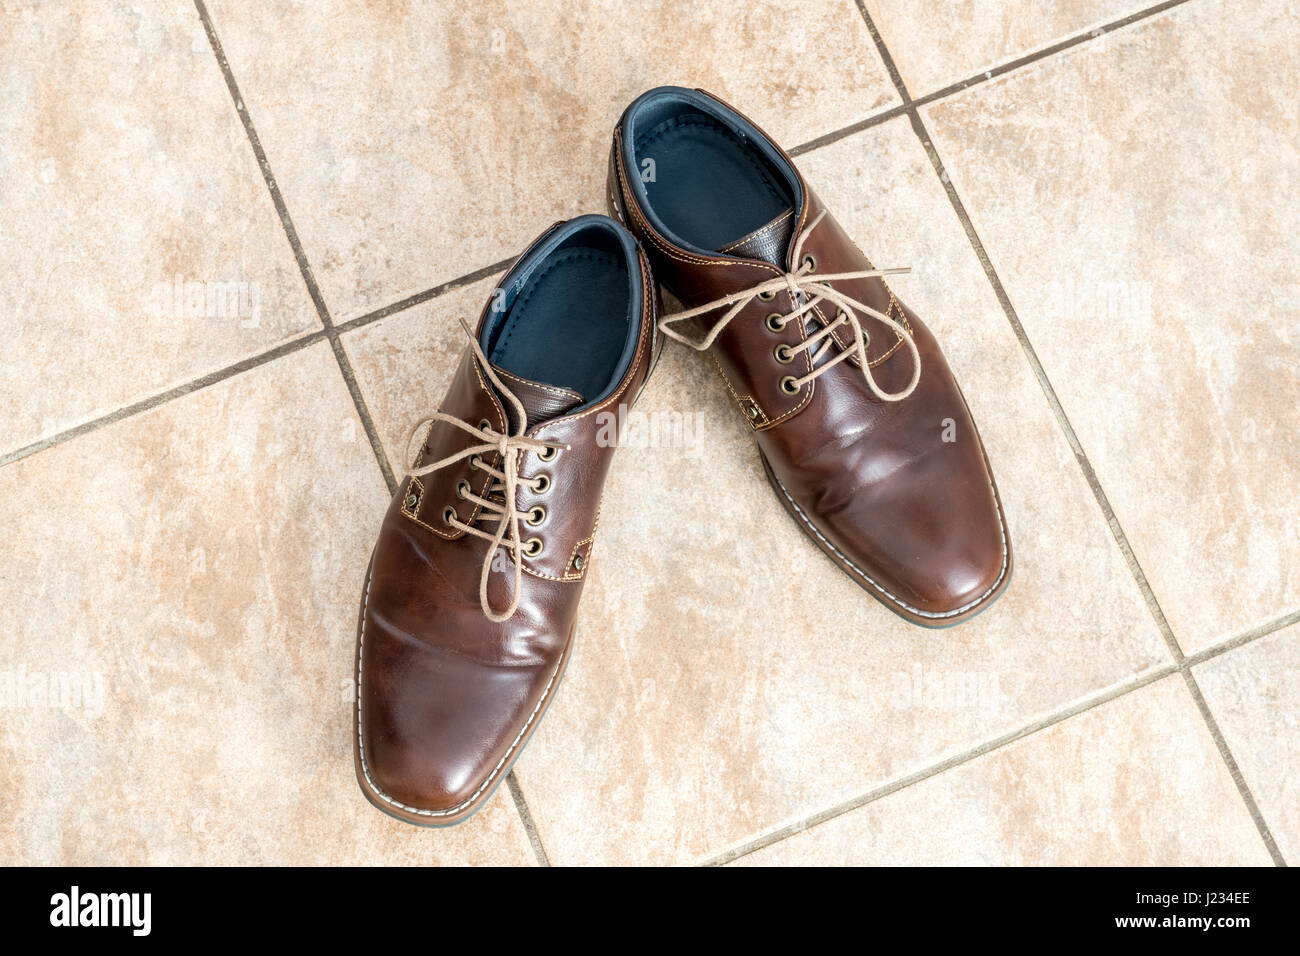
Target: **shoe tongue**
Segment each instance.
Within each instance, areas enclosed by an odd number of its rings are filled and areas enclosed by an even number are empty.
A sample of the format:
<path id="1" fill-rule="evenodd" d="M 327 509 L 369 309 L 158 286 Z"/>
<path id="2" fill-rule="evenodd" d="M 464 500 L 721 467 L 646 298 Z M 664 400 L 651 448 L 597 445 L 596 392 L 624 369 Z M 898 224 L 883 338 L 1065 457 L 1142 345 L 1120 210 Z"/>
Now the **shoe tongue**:
<path id="1" fill-rule="evenodd" d="M 584 396 L 572 390 L 529 380 L 505 371 L 494 364 L 492 368 L 524 407 L 526 415 L 525 430 L 572 410 L 585 402 Z M 515 405 L 504 396 L 500 397 L 513 429 L 518 426 Z"/>
<path id="2" fill-rule="evenodd" d="M 793 231 L 795 218 L 793 209 L 788 209 L 763 226 L 747 235 L 720 248 L 716 251 L 733 256 L 757 259 L 767 262 L 780 268 L 784 266 L 785 258 Z"/>

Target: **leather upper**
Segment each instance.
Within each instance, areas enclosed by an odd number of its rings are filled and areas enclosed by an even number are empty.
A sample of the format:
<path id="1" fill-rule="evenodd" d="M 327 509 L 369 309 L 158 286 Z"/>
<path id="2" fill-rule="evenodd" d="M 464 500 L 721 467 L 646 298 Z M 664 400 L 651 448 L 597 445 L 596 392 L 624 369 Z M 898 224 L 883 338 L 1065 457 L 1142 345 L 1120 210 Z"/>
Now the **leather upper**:
<path id="1" fill-rule="evenodd" d="M 910 333 L 923 359 L 916 391 L 899 402 L 882 401 L 866 386 L 856 354 L 789 394 L 780 385 L 785 376 L 805 377 L 813 368 L 809 350 L 797 351 L 790 362 L 782 363 L 776 347 L 797 345 L 811 333 L 804 316 L 773 332 L 765 317 L 792 312 L 803 302 L 784 290 L 769 301 L 752 300 L 723 330 L 708 351 L 737 407 L 751 424 L 778 497 L 809 535 L 872 594 L 909 620 L 931 626 L 954 623 L 978 611 L 1004 588 L 1011 572 L 1011 547 L 996 487 L 975 423 L 937 341 L 917 315 L 902 304 L 882 278 L 836 280 L 835 288 L 898 321 Z M 660 279 L 688 309 L 749 288 L 799 266 L 790 260 L 796 238 L 824 209 L 785 153 L 797 199 L 790 226 L 778 221 L 717 252 L 685 247 L 654 227 L 644 191 L 635 188 L 636 165 L 624 140 L 630 117 L 626 113 L 614 134 L 608 184 L 611 209 L 645 245 Z M 898 332 L 868 314 L 861 318 L 872 375 L 885 392 L 899 391 L 910 381 L 915 365 Z M 814 256 L 816 273 L 830 274 L 874 268 L 830 213 L 808 234 L 799 258 Z M 749 122 L 711 95 L 696 90 L 719 118 Z M 839 349 L 852 345 L 852 334 L 845 325 L 833 331 Z M 834 318 L 817 308 L 814 320 L 824 327 Z M 691 319 L 701 336 L 712 317 Z"/>
<path id="2" fill-rule="evenodd" d="M 366 580 L 358 638 L 357 764 L 363 791 L 381 808 L 416 823 L 453 823 L 473 812 L 500 781 L 548 703 L 571 648 L 580 594 L 590 568 L 604 481 L 616 449 L 598 443 L 603 418 L 634 402 L 649 375 L 657 342 L 654 286 L 646 257 L 638 250 L 629 266 L 640 276 L 634 347 L 628 367 L 610 394 L 594 404 L 566 413 L 581 395 L 505 374 L 501 379 L 523 402 L 528 412 L 527 436 L 569 446 L 546 462 L 539 451 L 522 452 L 517 470 L 522 479 L 546 475 L 550 485 L 543 493 L 521 486 L 516 494 L 519 511 L 545 508 L 544 518 L 523 530 L 545 542 L 542 553 L 522 558 L 522 585 L 517 611 L 501 624 L 487 619 L 479 599 L 479 577 L 490 542 L 452 528 L 443 516 L 450 507 L 461 522 L 472 522 L 480 510 L 457 491 L 463 481 L 481 498 L 489 485 L 488 474 L 464 461 L 402 482 L 385 515 Z M 472 424 L 484 421 L 499 432 L 509 428 L 508 404 L 497 394 L 478 358 L 466 349 L 439 409 Z M 473 435 L 437 424 L 430 429 L 415 463 L 436 461 L 475 442 Z M 513 560 L 502 548 L 493 559 L 487 594 L 495 608 L 508 603 L 513 585 Z M 411 418 L 419 417 L 425 396 L 412 396 Z M 486 465 L 499 467 L 498 455 L 483 455 Z M 476 336 L 489 316 L 490 301 L 480 318 Z"/>

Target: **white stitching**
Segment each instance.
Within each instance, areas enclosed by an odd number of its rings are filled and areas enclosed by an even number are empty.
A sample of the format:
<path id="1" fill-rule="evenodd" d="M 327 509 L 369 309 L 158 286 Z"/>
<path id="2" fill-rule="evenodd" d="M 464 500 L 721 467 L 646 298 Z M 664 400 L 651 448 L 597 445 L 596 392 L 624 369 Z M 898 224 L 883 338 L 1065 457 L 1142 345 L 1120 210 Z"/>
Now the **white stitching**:
<path id="1" fill-rule="evenodd" d="M 817 529 L 805 513 L 798 505 L 785 487 L 768 466 L 768 471 L 772 480 L 793 508 L 802 524 L 818 538 L 825 546 L 854 570 L 883 596 L 900 607 L 919 616 L 934 619 L 948 618 L 961 614 L 984 601 L 1000 584 L 1005 576 L 1008 564 L 1007 538 L 1003 516 L 996 491 L 990 479 L 990 486 L 998 516 L 1002 551 L 1002 565 L 998 577 L 982 595 L 967 604 L 948 612 L 928 612 L 913 607 L 891 593 L 873 579 L 846 556 Z"/>
<path id="2" fill-rule="evenodd" d="M 464 802 L 445 810 L 431 810 L 412 807 L 402 803 L 384 793 L 371 777 L 365 757 L 362 727 L 362 676 L 364 637 L 368 612 L 368 598 L 373 575 L 373 566 L 368 573 L 363 601 L 362 620 L 358 643 L 357 674 L 356 688 L 358 753 L 364 777 L 375 795 L 394 807 L 409 813 L 422 816 L 448 816 L 459 812 L 473 803 L 495 778 L 511 755 L 530 726 L 545 702 L 564 662 L 563 656 L 552 673 L 537 704 L 523 727 L 493 770 L 478 788 Z"/>

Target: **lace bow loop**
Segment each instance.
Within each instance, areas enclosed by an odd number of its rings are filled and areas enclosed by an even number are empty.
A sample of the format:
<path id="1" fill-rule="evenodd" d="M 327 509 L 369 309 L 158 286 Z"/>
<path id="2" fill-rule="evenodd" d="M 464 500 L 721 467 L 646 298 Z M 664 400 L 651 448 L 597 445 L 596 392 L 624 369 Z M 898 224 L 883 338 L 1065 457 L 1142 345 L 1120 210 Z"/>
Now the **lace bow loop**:
<path id="1" fill-rule="evenodd" d="M 789 292 L 799 305 L 792 311 L 781 316 L 783 325 L 811 311 L 825 301 L 837 308 L 836 318 L 810 334 L 800 344 L 788 347 L 788 352 L 808 351 L 812 368 L 807 375 L 793 378 L 794 386 L 800 388 L 855 354 L 859 357 L 862 373 L 867 386 L 876 397 L 885 402 L 901 401 L 911 395 L 920 380 L 921 356 L 910 331 L 898 321 L 837 289 L 834 282 L 910 273 L 910 268 L 870 269 L 818 275 L 814 278 L 814 266 L 802 256 L 805 241 L 827 214 L 823 209 L 798 236 L 793 251 L 793 261 L 799 263 L 798 268 L 710 302 L 662 317 L 658 327 L 666 336 L 697 350 L 706 350 L 739 313 L 758 297 L 769 293 Z M 861 323 L 867 315 L 881 322 L 895 332 L 911 353 L 913 370 L 909 383 L 898 392 L 887 392 L 875 380 L 867 356 L 867 338 Z M 727 309 L 709 328 L 703 338 L 694 341 L 673 327 L 690 319 L 707 315 L 723 308 Z M 852 344 L 827 361 L 821 362 L 834 348 L 833 332 L 847 324 L 852 335 Z"/>
<path id="2" fill-rule="evenodd" d="M 493 385 L 514 407 L 516 428 L 498 431 L 489 426 L 475 426 L 453 415 L 438 411 L 415 423 L 408 433 L 404 448 L 404 472 L 407 477 L 421 476 L 478 456 L 493 454 L 499 456 L 499 467 L 494 468 L 480 460 L 470 466 L 487 472 L 491 480 L 481 496 L 468 492 L 464 496 L 481 510 L 476 520 L 497 518 L 497 528 L 490 534 L 452 514 L 447 523 L 458 530 L 490 542 L 483 561 L 479 590 L 480 603 L 485 615 L 494 622 L 500 623 L 510 618 L 518 608 L 522 583 L 522 557 L 526 553 L 520 535 L 521 514 L 517 506 L 517 489 L 521 484 L 534 490 L 541 490 L 535 479 L 521 478 L 518 472 L 521 455 L 526 451 L 567 450 L 568 445 L 525 436 L 527 416 L 523 404 L 497 374 L 468 326 L 462 321 L 461 326 L 469 340 L 476 359 Z M 433 427 L 441 422 L 483 439 L 434 462 L 417 466 L 417 461 Z M 499 547 L 504 547 L 513 559 L 513 584 L 511 600 L 503 612 L 493 610 L 488 594 L 488 582 L 494 558 Z M 411 447 L 418 433 L 420 437 L 419 446 Z"/>

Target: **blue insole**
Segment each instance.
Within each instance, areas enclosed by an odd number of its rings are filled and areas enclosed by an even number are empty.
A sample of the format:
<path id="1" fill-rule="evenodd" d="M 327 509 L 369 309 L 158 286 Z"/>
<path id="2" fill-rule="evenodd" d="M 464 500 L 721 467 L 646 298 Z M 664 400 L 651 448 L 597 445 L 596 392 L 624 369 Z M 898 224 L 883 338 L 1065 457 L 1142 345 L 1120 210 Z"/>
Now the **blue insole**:
<path id="1" fill-rule="evenodd" d="M 555 253 L 538 272 L 531 276 L 512 306 L 489 356 L 493 364 L 525 379 L 574 390 L 590 401 L 604 393 L 618 367 L 628 335 L 629 283 L 623 258 L 593 247 L 567 247 Z"/>
<path id="2" fill-rule="evenodd" d="M 793 202 L 760 155 L 714 119 L 699 113 L 684 113 L 662 122 L 636 139 L 636 158 L 648 200 L 663 223 L 676 235 L 701 248 L 715 251 L 757 230 L 791 207 Z M 646 166 L 645 159 L 653 160 L 653 166 Z"/>

